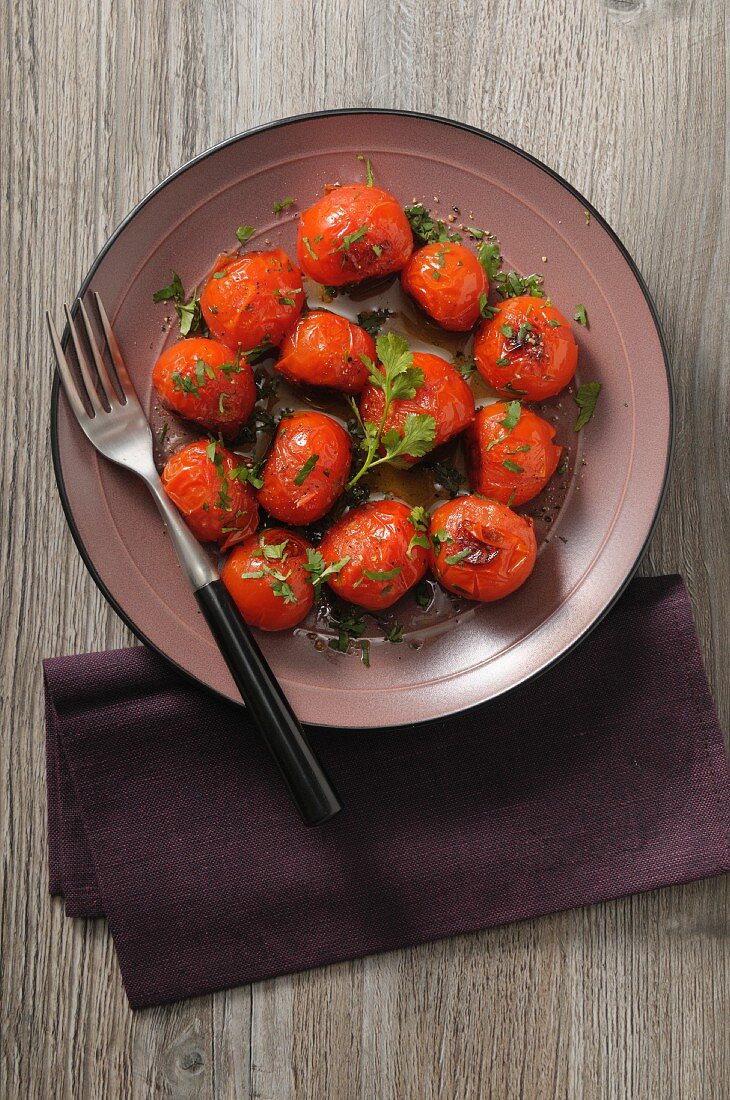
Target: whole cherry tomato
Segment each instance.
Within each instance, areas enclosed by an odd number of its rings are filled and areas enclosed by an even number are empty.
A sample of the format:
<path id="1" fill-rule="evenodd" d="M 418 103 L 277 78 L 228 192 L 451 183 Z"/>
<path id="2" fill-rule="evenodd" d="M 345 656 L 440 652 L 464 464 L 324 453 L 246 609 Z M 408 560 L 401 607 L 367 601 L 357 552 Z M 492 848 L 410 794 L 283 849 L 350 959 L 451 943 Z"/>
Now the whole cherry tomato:
<path id="1" fill-rule="evenodd" d="M 203 316 L 211 332 L 233 349 L 264 351 L 278 346 L 299 317 L 305 300 L 300 272 L 281 248 L 268 251 L 255 251 L 239 255 L 220 254 L 201 296 L 200 303 Z"/>
<path id="2" fill-rule="evenodd" d="M 294 383 L 323 387 L 352 394 L 362 391 L 368 377 L 368 370 L 362 359 L 363 355 L 374 361 L 376 357 L 375 342 L 365 330 L 342 316 L 323 310 L 313 310 L 298 321 L 295 328 L 285 338 L 281 346 L 280 355 L 275 365 L 277 371 Z"/>
<path id="3" fill-rule="evenodd" d="M 308 562 L 307 551 L 313 549 L 310 543 L 299 535 L 282 528 L 267 528 L 235 547 L 224 566 L 221 577 L 244 619 L 248 624 L 266 631 L 277 631 L 293 627 L 302 621 L 314 605 L 315 595 L 309 572 L 305 568 Z"/>
<path id="4" fill-rule="evenodd" d="M 395 428 L 403 435 L 403 426 L 408 416 L 414 414 L 432 415 L 437 426 L 432 450 L 466 428 L 474 419 L 475 411 L 473 394 L 468 384 L 461 375 L 450 363 L 438 356 L 426 353 L 414 352 L 413 357 L 413 367 L 422 370 L 424 377 L 423 384 L 417 388 L 414 397 L 395 400 L 390 407 L 385 426 L 386 431 Z M 360 398 L 359 409 L 362 420 L 379 424 L 382 418 L 385 396 L 380 388 L 369 383 L 365 388 Z M 404 456 L 404 461 L 411 463 L 419 460 L 411 456 Z"/>
<path id="5" fill-rule="evenodd" d="M 162 480 L 166 493 L 182 513 L 188 526 L 196 537 L 203 542 L 219 542 L 223 551 L 253 534 L 258 527 L 258 506 L 253 489 L 248 480 L 248 469 L 235 454 L 215 443 L 204 440 L 188 444 L 169 459 L 162 473 Z"/>
<path id="6" fill-rule="evenodd" d="M 386 275 L 401 270 L 411 255 L 413 244 L 411 229 L 403 208 L 393 196 L 381 189 L 360 184 L 348 184 L 333 189 L 302 213 L 298 232 L 297 255 L 300 266 L 313 280 L 326 285 L 339 286 Z"/>
<path id="7" fill-rule="evenodd" d="M 480 409 L 467 435 L 467 448 L 470 484 L 473 491 L 511 505 L 520 505 L 530 500 L 544 488 L 557 467 L 562 448 L 552 442 L 555 435 L 555 427 L 516 401 L 506 403 L 498 402 Z"/>
<path id="8" fill-rule="evenodd" d="M 179 341 L 162 352 L 153 369 L 152 378 L 154 387 L 164 404 L 179 415 L 229 439 L 234 438 L 250 415 L 256 400 L 256 391 L 251 366 L 226 345 L 211 339 L 195 337 Z"/>
<path id="9" fill-rule="evenodd" d="M 556 394 L 570 382 L 577 366 L 577 345 L 568 322 L 563 315 L 544 298 L 529 296 L 519 296 L 503 300 L 494 319 L 484 321 L 475 334 L 474 357 L 480 373 L 502 396 L 523 397 L 531 401 L 538 401 Z"/>
<path id="10" fill-rule="evenodd" d="M 428 563 L 428 551 L 425 547 L 425 525 L 417 509 L 412 510 L 402 502 L 382 499 L 368 502 L 349 511 L 326 532 L 319 549 L 327 565 L 336 565 L 348 559 L 338 571 L 327 579 L 334 592 L 355 604 L 371 611 L 383 610 L 395 603 L 403 594 L 423 577 Z"/>
<path id="11" fill-rule="evenodd" d="M 512 511 L 503 504 L 475 496 L 461 496 L 442 505 L 431 516 L 430 535 L 432 544 L 431 567 L 439 583 L 456 594 L 482 602 L 498 600 L 516 590 L 529 576 L 535 564 L 537 548 L 532 521 Z"/>
<path id="12" fill-rule="evenodd" d="M 432 319 L 443 328 L 452 331 L 469 331 L 480 319 L 480 307 L 489 293 L 489 280 L 483 266 L 471 251 L 460 243 L 436 242 L 426 245 L 415 252 L 402 272 L 401 279 L 403 288 Z"/>
<path id="13" fill-rule="evenodd" d="M 298 411 L 281 419 L 263 473 L 263 485 L 258 494 L 259 503 L 278 520 L 296 525 L 306 525 L 325 515 L 343 490 L 349 472 L 351 460 L 351 443 L 347 433 L 337 421 L 322 413 L 311 411 Z"/>

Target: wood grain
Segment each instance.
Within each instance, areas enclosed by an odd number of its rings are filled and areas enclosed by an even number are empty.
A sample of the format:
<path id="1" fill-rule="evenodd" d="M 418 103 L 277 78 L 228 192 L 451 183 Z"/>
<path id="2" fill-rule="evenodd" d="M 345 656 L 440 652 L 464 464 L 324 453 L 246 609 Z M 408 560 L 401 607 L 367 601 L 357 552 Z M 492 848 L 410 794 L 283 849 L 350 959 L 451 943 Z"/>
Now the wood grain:
<path id="1" fill-rule="evenodd" d="M 650 0 L 644 13 L 624 20 L 608 15 L 603 0 L 435 3 L 322 0 L 99 0 L 95 3 L 6 0 L 0 10 L 0 263 L 8 276 L 5 299 L 0 570 L 3 582 L 1 792 L 2 864 L 2 1053 L 0 1095 L 8 1100 L 126 1097 L 407 1100 L 495 1098 L 727 1100 L 730 1096 L 728 882 L 721 879 L 677 888 L 135 1014 L 127 1006 L 105 923 L 68 921 L 46 894 L 44 764 L 40 660 L 47 655 L 128 644 L 131 638 L 98 594 L 72 544 L 56 497 L 48 448 L 49 350 L 42 322 L 46 305 L 58 316 L 108 234 L 143 193 L 191 155 L 236 131 L 293 113 L 339 106 L 391 106 L 453 116 L 506 137 L 558 169 L 602 211 L 633 253 L 659 306 L 676 372 L 679 426 L 676 461 L 667 506 L 643 566 L 645 573 L 681 571 L 694 601 L 709 676 L 726 727 L 730 716 L 729 427 L 730 390 L 724 297 L 730 266 L 728 17 L 724 0 Z"/>

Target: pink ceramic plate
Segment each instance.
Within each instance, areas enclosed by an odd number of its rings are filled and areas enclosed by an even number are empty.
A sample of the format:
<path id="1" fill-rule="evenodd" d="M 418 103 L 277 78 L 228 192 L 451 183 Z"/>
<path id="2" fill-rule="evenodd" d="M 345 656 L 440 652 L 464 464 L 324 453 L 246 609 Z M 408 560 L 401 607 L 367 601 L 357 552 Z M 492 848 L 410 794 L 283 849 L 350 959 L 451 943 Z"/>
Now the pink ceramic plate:
<path id="1" fill-rule="evenodd" d="M 377 727 L 437 718 L 490 699 L 541 673 L 577 644 L 611 606 L 636 568 L 658 515 L 667 476 L 672 441 L 672 395 L 667 356 L 654 307 L 632 260 L 605 221 L 569 185 L 531 157 L 485 133 L 446 120 L 386 111 L 329 112 L 282 121 L 236 137 L 196 158 L 157 187 L 134 210 L 101 251 L 79 293 L 101 293 L 142 401 L 150 401 L 150 368 L 168 336 L 162 329 L 162 313 L 150 300 L 174 267 L 189 288 L 204 276 L 217 252 L 231 247 L 234 228 L 243 222 L 258 227 L 253 248 L 266 238 L 293 252 L 296 219 L 272 216 L 272 200 L 293 196 L 301 209 L 317 197 L 326 182 L 362 178 L 358 152 L 372 157 L 379 183 L 407 203 L 417 196 L 430 206 L 438 195 L 443 217 L 457 203 L 464 221 L 488 228 L 501 241 L 506 267 L 545 274 L 547 292 L 569 317 L 579 301 L 586 306 L 591 328 L 575 328 L 580 350 L 578 381 L 599 380 L 604 386 L 593 422 L 577 436 L 571 432 L 572 461 L 565 499 L 543 536 L 537 566 L 529 582 L 511 598 L 494 605 L 468 605 L 419 626 L 410 615 L 404 643 L 373 642 L 369 669 L 355 656 L 318 648 L 304 634 L 260 635 L 264 650 L 301 719 L 330 726 Z M 145 487 L 96 454 L 77 427 L 56 380 L 52 412 L 53 458 L 61 497 L 75 540 L 97 584 L 133 632 L 191 677 L 233 700 L 238 697 L 223 661 L 212 642 Z"/>

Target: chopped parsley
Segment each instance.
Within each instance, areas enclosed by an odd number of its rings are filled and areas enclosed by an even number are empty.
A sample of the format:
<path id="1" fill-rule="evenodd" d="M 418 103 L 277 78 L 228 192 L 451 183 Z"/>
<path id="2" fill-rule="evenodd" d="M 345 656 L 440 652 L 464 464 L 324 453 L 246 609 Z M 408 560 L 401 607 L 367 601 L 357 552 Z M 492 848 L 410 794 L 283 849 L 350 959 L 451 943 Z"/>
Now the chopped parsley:
<path id="1" fill-rule="evenodd" d="M 472 553 L 472 548 L 467 547 L 452 555 L 448 555 L 445 560 L 447 565 L 455 565 L 461 562 Z"/>
<path id="2" fill-rule="evenodd" d="M 273 212 L 275 215 L 280 213 L 288 207 L 294 205 L 296 200 L 292 198 L 288 198 L 281 200 L 273 201 Z"/>
<path id="3" fill-rule="evenodd" d="M 339 573 L 350 560 L 350 556 L 345 556 L 337 562 L 327 564 L 320 551 L 307 548 L 307 562 L 304 567 L 315 590 L 315 596 L 318 597 L 322 584 L 331 577 Z"/>
<path id="4" fill-rule="evenodd" d="M 508 403 L 506 407 L 506 415 L 499 423 L 509 431 L 513 430 L 519 421 L 522 409 L 520 402 L 515 400 Z"/>
<path id="5" fill-rule="evenodd" d="M 445 223 L 438 220 L 434 221 L 429 212 L 421 203 L 405 206 L 405 212 L 409 222 L 413 236 L 418 243 L 423 244 L 438 242 L 457 242 L 461 239 L 458 233 L 449 232 Z"/>
<path id="6" fill-rule="evenodd" d="M 374 184 L 374 173 L 370 159 L 365 157 L 363 154 L 358 154 L 356 158 L 360 161 L 365 161 L 366 165 L 366 182 L 368 187 L 372 187 Z"/>
<path id="7" fill-rule="evenodd" d="M 502 466 L 509 471 L 520 474 L 524 472 L 524 468 L 509 458 L 505 458 L 502 462 Z"/>
<path id="8" fill-rule="evenodd" d="M 502 262 L 502 257 L 499 243 L 496 240 L 482 241 L 477 251 L 477 257 L 485 271 L 489 279 L 494 280 L 498 277 Z"/>
<path id="9" fill-rule="evenodd" d="M 594 413 L 597 401 L 602 388 L 601 383 L 597 382 L 583 383 L 574 396 L 574 400 L 579 407 L 580 411 L 574 426 L 576 432 L 580 431 L 591 419 Z"/>
<path id="10" fill-rule="evenodd" d="M 375 582 L 386 582 L 395 579 L 402 571 L 403 566 L 395 566 L 389 570 L 377 571 L 375 570 L 363 569 L 362 572 L 365 577 Z"/>
<path id="11" fill-rule="evenodd" d="M 369 229 L 368 225 L 364 224 L 351 233 L 344 236 L 340 245 L 337 250 L 348 253 L 352 245 L 363 238 L 367 233 Z"/>
<path id="12" fill-rule="evenodd" d="M 486 293 L 482 292 L 479 296 L 478 302 L 480 315 L 484 318 L 490 320 L 494 318 L 499 311 L 498 307 L 491 306 L 488 302 Z"/>
<path id="13" fill-rule="evenodd" d="M 294 485 L 301 486 L 314 469 L 319 459 L 319 454 L 313 454 L 308 458 L 294 478 Z"/>
<path id="14" fill-rule="evenodd" d="M 319 258 L 317 254 L 314 250 L 308 236 L 303 236 L 302 240 L 309 254 L 315 261 Z"/>
<path id="15" fill-rule="evenodd" d="M 538 274 L 534 274 L 523 277 L 514 271 L 504 272 L 500 271 L 494 278 L 499 295 L 505 299 L 511 297 L 526 295 L 545 297 L 542 289 L 543 277 Z"/>
<path id="16" fill-rule="evenodd" d="M 351 641 L 360 638 L 364 632 L 366 627 L 365 619 L 357 609 L 348 605 L 340 613 L 334 612 L 329 619 L 329 625 L 338 631 L 338 637 L 329 640 L 328 646 L 340 652 L 347 652 Z"/>
<path id="17" fill-rule="evenodd" d="M 589 323 L 586 310 L 584 305 L 578 303 L 574 315 L 574 319 L 582 326 L 587 328 L 589 327 Z"/>
<path id="18" fill-rule="evenodd" d="M 171 284 L 158 290 L 153 295 L 153 302 L 158 303 L 162 301 L 167 301 L 172 300 L 176 302 L 182 302 L 185 296 L 184 287 L 178 274 L 173 270 Z"/>
<path id="19" fill-rule="evenodd" d="M 195 287 L 188 302 L 176 301 L 175 308 L 179 317 L 180 335 L 185 337 L 204 328 L 200 306 L 200 296 Z"/>
<path id="20" fill-rule="evenodd" d="M 361 312 L 357 316 L 357 323 L 362 328 L 373 338 L 377 336 L 383 324 L 391 314 L 391 311 L 386 308 L 382 308 Z"/>
<path id="21" fill-rule="evenodd" d="M 255 231 L 254 227 L 249 225 L 242 225 L 237 228 L 236 232 L 236 236 L 240 244 L 244 244 L 254 235 Z"/>

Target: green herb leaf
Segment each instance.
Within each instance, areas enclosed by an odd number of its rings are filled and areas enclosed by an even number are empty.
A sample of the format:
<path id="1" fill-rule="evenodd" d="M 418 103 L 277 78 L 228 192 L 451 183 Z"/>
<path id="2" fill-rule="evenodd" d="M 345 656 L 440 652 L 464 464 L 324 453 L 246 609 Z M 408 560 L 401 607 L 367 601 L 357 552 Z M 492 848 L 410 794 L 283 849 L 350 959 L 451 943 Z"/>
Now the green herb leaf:
<path id="1" fill-rule="evenodd" d="M 453 538 L 445 528 L 441 528 L 436 531 L 431 533 L 431 537 L 435 553 L 438 554 L 442 545 L 448 544 L 453 542 Z"/>
<path id="2" fill-rule="evenodd" d="M 202 317 L 200 307 L 199 297 L 196 287 L 192 293 L 190 300 L 186 303 L 178 302 L 174 305 L 179 317 L 180 333 L 183 338 L 201 329 Z"/>
<path id="3" fill-rule="evenodd" d="M 395 579 L 402 571 L 403 566 L 396 566 L 391 569 L 383 571 L 376 571 L 365 569 L 362 570 L 363 575 L 369 579 L 376 582 L 385 582 Z"/>
<path id="4" fill-rule="evenodd" d="M 285 198 L 287 199 L 274 201 L 273 206 L 273 212 L 275 215 L 280 213 L 288 207 L 294 205 L 296 200 L 292 198 Z"/>
<path id="5" fill-rule="evenodd" d="M 357 315 L 357 322 L 371 337 L 376 338 L 383 324 L 391 314 L 391 311 L 385 308 L 381 308 L 362 312 Z"/>
<path id="6" fill-rule="evenodd" d="M 601 383 L 595 382 L 583 383 L 579 388 L 574 397 L 575 401 L 580 408 L 580 412 L 574 426 L 576 432 L 580 431 L 591 419 L 595 410 L 596 404 L 602 388 Z"/>
<path id="7" fill-rule="evenodd" d="M 328 620 L 330 626 L 338 631 L 338 637 L 329 641 L 329 647 L 341 652 L 347 652 L 351 640 L 360 638 L 365 631 L 366 625 L 364 618 L 357 609 L 347 606 L 340 613 L 334 612 Z"/>
<path id="8" fill-rule="evenodd" d="M 302 240 L 308 252 L 312 259 L 318 260 L 318 255 L 314 250 L 308 236 L 303 236 Z"/>
<path id="9" fill-rule="evenodd" d="M 352 245 L 363 238 L 367 233 L 369 229 L 369 225 L 363 225 L 351 233 L 344 236 L 340 245 L 337 250 L 347 253 Z"/>
<path id="10" fill-rule="evenodd" d="M 484 269 L 488 277 L 492 280 L 496 279 L 502 264 L 502 257 L 499 243 L 495 240 L 485 241 L 479 246 L 477 252 L 477 258 Z"/>
<path id="11" fill-rule="evenodd" d="M 482 317 L 489 320 L 493 319 L 499 311 L 498 307 L 491 306 L 488 302 L 487 296 L 483 291 L 479 296 L 479 312 Z"/>
<path id="12" fill-rule="evenodd" d="M 153 302 L 157 303 L 164 301 L 173 300 L 177 302 L 183 302 L 185 294 L 182 282 L 178 274 L 172 271 L 172 280 L 169 285 L 158 290 L 153 295 Z"/>
<path id="13" fill-rule="evenodd" d="M 498 291 L 502 298 L 506 298 L 525 295 L 544 297 L 544 292 L 542 291 L 543 277 L 538 274 L 534 274 L 523 277 L 514 271 L 500 272 L 494 276 Z"/>
<path id="14" fill-rule="evenodd" d="M 255 232 L 254 227 L 249 225 L 241 225 L 236 231 L 236 236 L 240 243 L 244 244 L 252 237 Z"/>
<path id="15" fill-rule="evenodd" d="M 506 407 L 507 409 L 505 417 L 498 422 L 510 432 L 518 424 L 521 414 L 522 408 L 519 401 L 514 400 L 508 403 Z"/>
<path id="16" fill-rule="evenodd" d="M 351 559 L 347 555 L 335 563 L 327 564 L 320 551 L 307 548 L 307 562 L 303 567 L 309 574 L 311 582 L 315 590 L 315 595 L 318 596 L 322 585 L 326 580 L 340 572 Z"/>
<path id="17" fill-rule="evenodd" d="M 319 454 L 312 454 L 306 461 L 297 474 L 294 479 L 294 485 L 301 486 L 314 469 L 319 459 Z"/>
<path id="18" fill-rule="evenodd" d="M 362 639 L 360 642 L 361 659 L 364 666 L 368 668 L 370 667 L 370 643 L 368 639 Z"/>
<path id="19" fill-rule="evenodd" d="M 505 458 L 502 463 L 503 467 L 511 472 L 518 473 L 524 473 L 524 468 L 510 459 L 509 458 Z"/>
<path id="20" fill-rule="evenodd" d="M 461 562 L 472 553 L 472 548 L 468 547 L 463 549 L 452 555 L 448 555 L 446 558 L 446 564 L 451 565 L 459 564 Z"/>
<path id="21" fill-rule="evenodd" d="M 584 305 L 578 304 L 573 318 L 582 326 L 588 328 L 589 324 L 586 310 Z"/>
<path id="22" fill-rule="evenodd" d="M 404 207 L 414 237 L 418 243 L 423 244 L 438 242 L 457 242 L 461 239 L 458 233 L 450 232 L 443 221 L 434 220 L 423 204 L 415 204 Z"/>
<path id="23" fill-rule="evenodd" d="M 370 159 L 361 154 L 357 154 L 357 160 L 366 162 L 366 181 L 368 187 L 372 187 L 374 183 L 374 173 Z"/>

